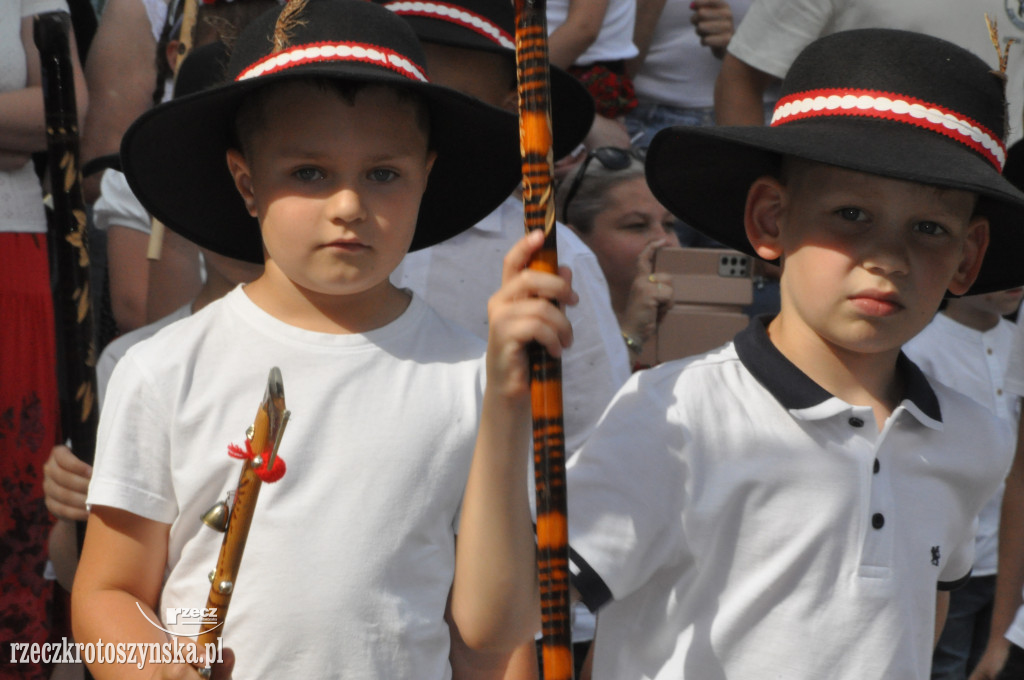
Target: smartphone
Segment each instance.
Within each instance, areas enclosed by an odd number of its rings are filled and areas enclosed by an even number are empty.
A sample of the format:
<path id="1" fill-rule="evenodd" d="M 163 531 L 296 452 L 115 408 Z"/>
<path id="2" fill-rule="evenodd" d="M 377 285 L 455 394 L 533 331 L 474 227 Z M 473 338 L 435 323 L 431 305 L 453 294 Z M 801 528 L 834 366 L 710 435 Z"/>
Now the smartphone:
<path id="1" fill-rule="evenodd" d="M 638 362 L 644 364 L 654 364 L 706 352 L 727 342 L 748 324 L 750 318 L 742 311 L 753 302 L 753 258 L 736 250 L 717 248 L 687 248 L 665 247 L 655 252 L 654 273 L 666 273 L 672 276 L 674 306 L 665 314 L 652 337 L 648 339 Z"/>

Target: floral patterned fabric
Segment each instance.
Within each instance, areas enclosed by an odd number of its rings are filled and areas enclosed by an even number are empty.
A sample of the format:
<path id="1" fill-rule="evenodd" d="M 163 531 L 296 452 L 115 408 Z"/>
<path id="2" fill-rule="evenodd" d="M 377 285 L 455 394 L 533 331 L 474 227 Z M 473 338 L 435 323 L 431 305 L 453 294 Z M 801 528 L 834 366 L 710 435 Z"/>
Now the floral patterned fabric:
<path id="1" fill-rule="evenodd" d="M 0 659 L 0 678 L 36 679 L 48 677 L 42 666 L 11 664 L 9 642 L 47 642 L 53 582 L 44 578 L 50 518 L 44 504 L 42 488 L 42 467 L 55 440 L 57 428 L 56 352 L 45 234 L 1 233 L 0 238 L 0 317 L 3 321 L 0 336 Z"/>

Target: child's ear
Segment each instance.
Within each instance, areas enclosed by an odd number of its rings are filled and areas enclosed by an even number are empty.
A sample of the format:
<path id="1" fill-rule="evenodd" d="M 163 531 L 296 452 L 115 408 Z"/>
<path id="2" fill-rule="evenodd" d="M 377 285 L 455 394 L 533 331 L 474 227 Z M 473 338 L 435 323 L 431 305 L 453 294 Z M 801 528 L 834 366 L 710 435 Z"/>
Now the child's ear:
<path id="1" fill-rule="evenodd" d="M 976 216 L 971 219 L 961 255 L 961 259 L 953 279 L 948 287 L 949 291 L 956 295 L 964 295 L 975 281 L 980 271 L 989 242 L 989 224 L 988 219 L 982 216 Z"/>
<path id="2" fill-rule="evenodd" d="M 787 189 L 777 178 L 770 176 L 762 176 L 754 181 L 748 192 L 744 216 L 744 224 L 747 237 L 757 254 L 762 258 L 769 261 L 776 260 L 783 254 L 780 239 L 779 220 L 787 201 Z"/>
<path id="3" fill-rule="evenodd" d="M 251 216 L 257 217 L 257 211 L 255 198 L 253 190 L 251 171 L 245 158 L 240 151 L 233 149 L 228 149 L 226 156 L 229 171 L 233 178 L 235 185 L 245 204 L 247 210 Z"/>

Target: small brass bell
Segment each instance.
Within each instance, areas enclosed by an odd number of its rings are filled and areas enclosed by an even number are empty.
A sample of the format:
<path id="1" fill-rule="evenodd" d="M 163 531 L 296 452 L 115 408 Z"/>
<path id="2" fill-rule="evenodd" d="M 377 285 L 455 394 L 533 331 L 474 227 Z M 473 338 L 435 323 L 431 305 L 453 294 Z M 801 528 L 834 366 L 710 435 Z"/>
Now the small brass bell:
<path id="1" fill-rule="evenodd" d="M 201 518 L 203 523 L 207 526 L 215 530 L 223 533 L 227 530 L 230 512 L 228 505 L 225 501 L 219 501 L 203 514 Z"/>

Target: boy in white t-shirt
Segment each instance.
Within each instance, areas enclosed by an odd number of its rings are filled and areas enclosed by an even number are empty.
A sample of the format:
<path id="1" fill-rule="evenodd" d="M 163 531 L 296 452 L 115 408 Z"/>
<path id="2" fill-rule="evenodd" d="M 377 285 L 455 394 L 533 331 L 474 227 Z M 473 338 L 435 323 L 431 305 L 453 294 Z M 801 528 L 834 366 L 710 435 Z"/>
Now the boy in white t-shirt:
<path id="1" fill-rule="evenodd" d="M 1018 398 L 1003 387 L 1016 325 L 1002 317 L 1016 312 L 1024 293 L 1024 289 L 1016 289 L 950 299 L 927 327 L 904 346 L 904 352 L 929 376 L 974 399 L 997 417 L 998 423 L 992 423 L 1007 454 L 1012 456 L 1019 415 Z M 963 587 L 951 592 L 949 614 L 933 655 L 931 680 L 950 680 L 967 678 L 977 664 L 987 644 L 996 582 L 999 518 L 1003 495 L 1001 486 L 981 510 L 975 545 L 975 558 L 970 581 Z"/>
<path id="2" fill-rule="evenodd" d="M 89 528 L 73 591 L 74 631 L 81 642 L 164 641 L 166 636 L 147 621 L 170 609 L 203 607 L 222 536 L 201 525 L 199 515 L 233 488 L 239 467 L 225 449 L 242 438 L 272 366 L 280 367 L 292 417 L 279 449 L 289 474 L 262 492 L 222 636 L 234 653 L 235 677 L 459 678 L 467 664 L 499 663 L 516 644 L 531 639 L 537 602 L 535 574 L 512 580 L 495 574 L 490 560 L 503 557 L 493 537 L 532 547 L 522 452 L 530 432 L 526 343 L 539 342 L 557 356 L 572 337 L 562 310 L 546 301 L 574 302 L 568 278 L 524 269 L 541 242 L 536 233 L 515 245 L 505 262 L 505 283 L 492 300 L 485 394 L 481 341 L 438 317 L 421 300 L 389 284 L 388 277 L 405 253 L 458 233 L 497 206 L 520 180 L 515 117 L 427 82 L 420 46 L 405 22 L 374 4 L 353 0 L 312 0 L 290 4 L 250 24 L 234 46 L 226 85 L 158 107 L 135 122 L 123 143 L 124 168 L 134 191 L 156 217 L 203 247 L 241 259 L 266 262 L 263 276 L 131 349 L 114 370 L 101 417 L 96 464 L 89 490 Z M 149 674 L 155 669 L 94 664 L 97 678 Z M 194 670 L 180 664 L 157 667 L 155 677 L 196 677 Z M 159 622 L 181 636 L 196 633 L 195 622 Z M 505 498 L 508 483 L 522 492 Z"/>

